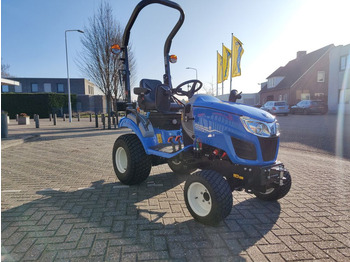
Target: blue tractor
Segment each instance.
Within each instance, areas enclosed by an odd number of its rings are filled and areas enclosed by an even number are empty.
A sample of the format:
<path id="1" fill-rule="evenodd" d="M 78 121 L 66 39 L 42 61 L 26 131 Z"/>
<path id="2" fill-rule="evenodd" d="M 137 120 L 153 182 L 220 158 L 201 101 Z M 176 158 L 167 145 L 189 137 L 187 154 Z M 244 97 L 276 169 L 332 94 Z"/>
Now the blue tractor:
<path id="1" fill-rule="evenodd" d="M 291 188 L 291 176 L 282 163 L 276 161 L 279 147 L 279 125 L 274 116 L 260 109 L 237 103 L 236 99 L 241 96 L 234 89 L 228 102 L 222 101 L 217 98 L 202 94 L 194 94 L 202 88 L 202 82 L 198 80 L 188 80 L 173 88 L 170 71 L 170 63 L 176 61 L 176 56 L 169 54 L 172 40 L 184 21 L 184 12 L 178 4 L 167 0 L 143 0 L 136 6 L 124 31 L 122 46 L 114 45 L 111 52 L 119 55 L 123 65 L 120 71 L 129 105 L 125 117 L 120 120 L 119 127 L 126 127 L 132 130 L 132 133 L 119 136 L 114 143 L 112 160 L 115 172 L 121 182 L 128 185 L 140 184 L 148 178 L 152 166 L 167 163 L 174 173 L 188 174 L 184 189 L 184 197 L 188 210 L 195 219 L 204 224 L 215 225 L 230 214 L 233 203 L 232 192 L 244 190 L 263 200 L 274 201 L 285 196 Z M 146 6 L 154 3 L 163 5 L 177 10 L 181 16 L 167 38 L 164 47 L 165 73 L 162 80 L 142 79 L 139 87 L 133 88 L 139 109 L 132 106 L 130 92 L 130 77 L 128 57 L 128 47 L 130 31 L 140 11 Z M 188 97 L 188 102 L 184 103 L 179 100 L 178 96 Z M 197 169 L 201 170 L 193 173 Z"/>

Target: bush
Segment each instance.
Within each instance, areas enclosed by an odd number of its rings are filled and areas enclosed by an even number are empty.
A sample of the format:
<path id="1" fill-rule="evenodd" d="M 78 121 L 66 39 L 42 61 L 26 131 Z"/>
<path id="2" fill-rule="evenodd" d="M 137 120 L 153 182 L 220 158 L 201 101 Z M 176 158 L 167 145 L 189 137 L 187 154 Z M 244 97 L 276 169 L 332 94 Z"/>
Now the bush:
<path id="1" fill-rule="evenodd" d="M 68 94 L 44 93 L 30 94 L 20 93 L 7 93 L 5 94 L 1 94 L 1 104 L 2 110 L 6 110 L 9 114 L 10 118 L 15 118 L 16 114 L 22 113 L 22 112 L 32 117 L 36 114 L 43 118 L 48 117 L 50 113 L 56 113 L 60 114 L 61 111 L 66 112 L 68 109 Z M 76 94 L 71 95 L 72 108 L 75 108 L 76 104 Z"/>

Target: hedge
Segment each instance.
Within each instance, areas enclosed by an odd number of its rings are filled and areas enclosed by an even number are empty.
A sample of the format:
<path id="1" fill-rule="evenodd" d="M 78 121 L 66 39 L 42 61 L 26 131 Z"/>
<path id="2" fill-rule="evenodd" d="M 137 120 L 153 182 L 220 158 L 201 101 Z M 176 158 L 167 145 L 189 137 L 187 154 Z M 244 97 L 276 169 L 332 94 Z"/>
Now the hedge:
<path id="1" fill-rule="evenodd" d="M 45 118 L 49 117 L 50 113 L 54 114 L 55 113 L 59 115 L 62 113 L 60 112 L 66 113 L 68 110 L 68 94 L 46 93 L 35 93 L 37 94 L 29 93 L 2 93 L 1 96 L 1 110 L 7 111 L 10 118 L 15 118 L 16 114 L 25 113 L 33 117 L 34 114 L 39 114 L 40 117 Z M 72 109 L 76 108 L 76 95 L 72 93 L 71 97 Z"/>

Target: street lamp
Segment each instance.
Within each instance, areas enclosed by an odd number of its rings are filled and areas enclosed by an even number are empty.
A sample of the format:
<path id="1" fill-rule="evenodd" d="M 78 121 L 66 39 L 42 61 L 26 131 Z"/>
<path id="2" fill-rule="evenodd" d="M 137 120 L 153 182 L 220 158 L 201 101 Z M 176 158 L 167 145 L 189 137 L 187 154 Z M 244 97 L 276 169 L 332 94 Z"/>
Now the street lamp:
<path id="1" fill-rule="evenodd" d="M 71 100 L 70 83 L 69 72 L 68 61 L 68 57 L 67 40 L 67 32 L 71 32 L 75 31 L 81 33 L 85 33 L 81 30 L 65 30 L 65 40 L 66 58 L 67 73 L 68 91 L 68 102 L 69 120 L 70 124 L 72 121 L 72 113 Z"/>
<path id="2" fill-rule="evenodd" d="M 190 67 L 186 67 L 186 69 L 191 69 L 196 71 L 196 80 L 198 80 L 198 78 L 197 69 L 195 68 Z"/>

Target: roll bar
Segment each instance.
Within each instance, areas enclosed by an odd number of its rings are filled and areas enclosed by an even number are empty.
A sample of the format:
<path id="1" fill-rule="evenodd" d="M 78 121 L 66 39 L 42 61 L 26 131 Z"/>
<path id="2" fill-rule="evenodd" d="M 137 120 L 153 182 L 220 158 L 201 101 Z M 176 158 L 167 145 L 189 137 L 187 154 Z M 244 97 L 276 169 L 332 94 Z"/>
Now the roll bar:
<path id="1" fill-rule="evenodd" d="M 185 15 L 180 5 L 174 2 L 167 0 L 144 0 L 139 2 L 135 8 L 125 28 L 123 36 L 122 45 L 124 56 L 123 60 L 124 60 L 125 69 L 126 73 L 125 78 L 125 90 L 128 102 L 131 102 L 130 89 L 130 75 L 128 57 L 128 47 L 131 29 L 137 17 L 142 9 L 147 6 L 151 4 L 160 4 L 178 10 L 180 14 L 179 20 L 178 21 L 168 36 L 165 42 L 164 47 L 164 55 L 165 73 L 163 77 L 163 81 L 165 85 L 168 85 L 171 89 L 172 87 L 170 69 L 169 54 L 172 42 L 172 40 L 182 25 L 184 21 Z"/>

